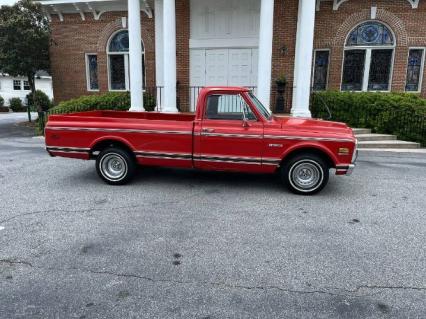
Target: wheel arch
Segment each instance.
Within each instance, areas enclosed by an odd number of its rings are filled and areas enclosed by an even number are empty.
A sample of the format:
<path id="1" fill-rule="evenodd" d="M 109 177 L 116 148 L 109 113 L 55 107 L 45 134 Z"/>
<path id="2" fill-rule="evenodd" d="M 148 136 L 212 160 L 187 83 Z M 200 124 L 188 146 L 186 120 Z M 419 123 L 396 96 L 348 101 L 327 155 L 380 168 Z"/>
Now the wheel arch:
<path id="1" fill-rule="evenodd" d="M 288 149 L 281 158 L 281 167 L 284 162 L 297 155 L 305 153 L 308 153 L 317 155 L 324 159 L 330 168 L 335 168 L 336 166 L 337 160 L 334 154 L 325 147 L 317 144 L 301 144 Z"/>
<path id="2" fill-rule="evenodd" d="M 117 147 L 126 150 L 130 155 L 135 156 L 134 152 L 135 148 L 126 140 L 122 138 L 118 137 L 107 136 L 98 139 L 94 141 L 90 147 L 90 154 L 92 158 L 97 156 L 94 153 L 99 152 L 108 147 Z"/>

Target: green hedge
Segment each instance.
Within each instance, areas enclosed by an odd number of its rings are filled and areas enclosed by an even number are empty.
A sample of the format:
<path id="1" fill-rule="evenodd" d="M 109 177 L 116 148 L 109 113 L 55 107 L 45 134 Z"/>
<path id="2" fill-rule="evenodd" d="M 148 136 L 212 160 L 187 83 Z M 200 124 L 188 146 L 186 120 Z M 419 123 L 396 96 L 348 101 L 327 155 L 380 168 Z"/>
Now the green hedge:
<path id="1" fill-rule="evenodd" d="M 371 128 L 373 132 L 380 133 L 397 135 L 399 139 L 410 141 L 418 142 L 426 147 L 426 100 L 414 94 L 398 93 L 359 93 L 327 91 L 314 93 L 312 97 L 311 110 L 313 116 L 319 118 L 328 119 L 328 114 L 325 105 L 329 107 L 332 115 L 331 120 L 344 122 L 352 127 Z"/>
<path id="2" fill-rule="evenodd" d="M 27 100 L 27 105 L 33 110 L 37 111 L 37 107 L 40 106 L 43 111 L 47 111 L 48 109 L 52 107 L 52 103 L 49 97 L 44 92 L 40 90 L 36 90 L 35 93 L 35 103 L 33 103 L 33 95 L 34 94 L 30 93 L 26 96 Z"/>
<path id="3" fill-rule="evenodd" d="M 108 92 L 108 93 L 97 95 L 82 96 L 78 98 L 65 101 L 60 103 L 49 111 L 49 114 L 66 114 L 75 112 L 79 112 L 95 110 L 116 110 L 125 111 L 130 108 L 130 96 L 129 92 Z M 156 103 L 155 98 L 151 95 L 145 92 L 144 97 L 144 108 L 148 111 L 154 111 Z"/>
<path id="4" fill-rule="evenodd" d="M 23 112 L 27 109 L 23 106 L 22 100 L 20 98 L 16 97 L 9 99 L 10 109 L 12 109 L 13 112 Z"/>

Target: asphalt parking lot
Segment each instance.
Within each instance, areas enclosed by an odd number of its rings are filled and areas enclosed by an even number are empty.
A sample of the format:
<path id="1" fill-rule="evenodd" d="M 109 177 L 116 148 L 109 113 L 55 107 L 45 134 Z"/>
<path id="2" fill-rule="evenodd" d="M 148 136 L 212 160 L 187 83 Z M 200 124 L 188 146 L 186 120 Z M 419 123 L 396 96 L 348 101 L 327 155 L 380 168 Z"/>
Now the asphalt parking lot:
<path id="1" fill-rule="evenodd" d="M 275 176 L 217 173 L 159 168 L 141 169 L 131 185 L 117 187 L 105 185 L 97 176 L 92 162 L 49 157 L 43 148 L 43 140 L 2 134 L 0 140 L 0 318 L 299 318 L 426 318 L 426 154 L 394 154 L 362 153 L 353 177 L 331 176 L 329 186 L 315 197 L 296 196 L 285 190 Z"/>

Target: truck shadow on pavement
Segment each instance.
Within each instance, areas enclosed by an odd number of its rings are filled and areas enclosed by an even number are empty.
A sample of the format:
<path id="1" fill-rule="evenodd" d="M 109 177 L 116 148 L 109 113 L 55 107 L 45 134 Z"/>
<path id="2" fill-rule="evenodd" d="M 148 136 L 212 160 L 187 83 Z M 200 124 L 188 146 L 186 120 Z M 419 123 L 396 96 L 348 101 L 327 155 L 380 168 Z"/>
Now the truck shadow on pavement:
<path id="1" fill-rule="evenodd" d="M 88 184 L 111 187 L 157 187 L 160 185 L 164 187 L 176 188 L 177 187 L 190 189 L 197 188 L 210 188 L 205 192 L 220 193 L 222 188 L 241 190 L 253 190 L 257 189 L 262 192 L 269 193 L 281 193 L 294 195 L 282 184 L 279 174 L 259 174 L 235 172 L 213 171 L 209 171 L 190 169 L 183 169 L 159 167 L 138 167 L 135 175 L 131 182 L 124 186 L 113 186 L 107 185 L 99 178 L 93 167 L 71 173 L 71 177 L 77 184 Z M 328 185 L 317 196 L 333 193 L 334 195 L 345 194 L 342 188 L 338 178 L 335 178 L 334 173 L 330 170 L 330 180 Z"/>

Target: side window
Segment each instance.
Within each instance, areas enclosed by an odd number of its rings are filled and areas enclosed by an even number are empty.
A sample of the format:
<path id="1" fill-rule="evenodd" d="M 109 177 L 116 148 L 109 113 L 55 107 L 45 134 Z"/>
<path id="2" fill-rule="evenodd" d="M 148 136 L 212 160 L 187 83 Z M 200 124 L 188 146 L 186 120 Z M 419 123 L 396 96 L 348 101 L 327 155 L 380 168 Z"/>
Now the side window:
<path id="1" fill-rule="evenodd" d="M 21 90 L 21 80 L 13 80 L 13 89 L 16 90 Z"/>
<path id="2" fill-rule="evenodd" d="M 244 117 L 249 120 L 256 120 L 256 117 L 241 95 L 223 94 L 225 95 L 210 95 L 207 100 L 206 117 L 207 119 L 228 120 L 238 120 L 242 121 Z"/>
<path id="3" fill-rule="evenodd" d="M 424 48 L 413 48 L 409 50 L 409 54 L 407 66 L 406 87 L 406 92 L 420 92 L 422 85 L 422 79 L 424 63 Z"/>
<path id="4" fill-rule="evenodd" d="M 99 90 L 98 77 L 98 64 L 97 55 L 95 54 L 87 54 L 86 57 L 86 72 L 87 90 L 90 91 L 97 91 Z"/>
<path id="5" fill-rule="evenodd" d="M 318 91 L 326 90 L 327 88 L 328 75 L 329 61 L 329 50 L 316 50 L 314 54 L 314 59 L 313 82 L 313 90 Z"/>
<path id="6" fill-rule="evenodd" d="M 30 90 L 30 86 L 28 81 L 23 81 L 23 84 L 24 90 L 28 90 L 26 91 Z"/>

